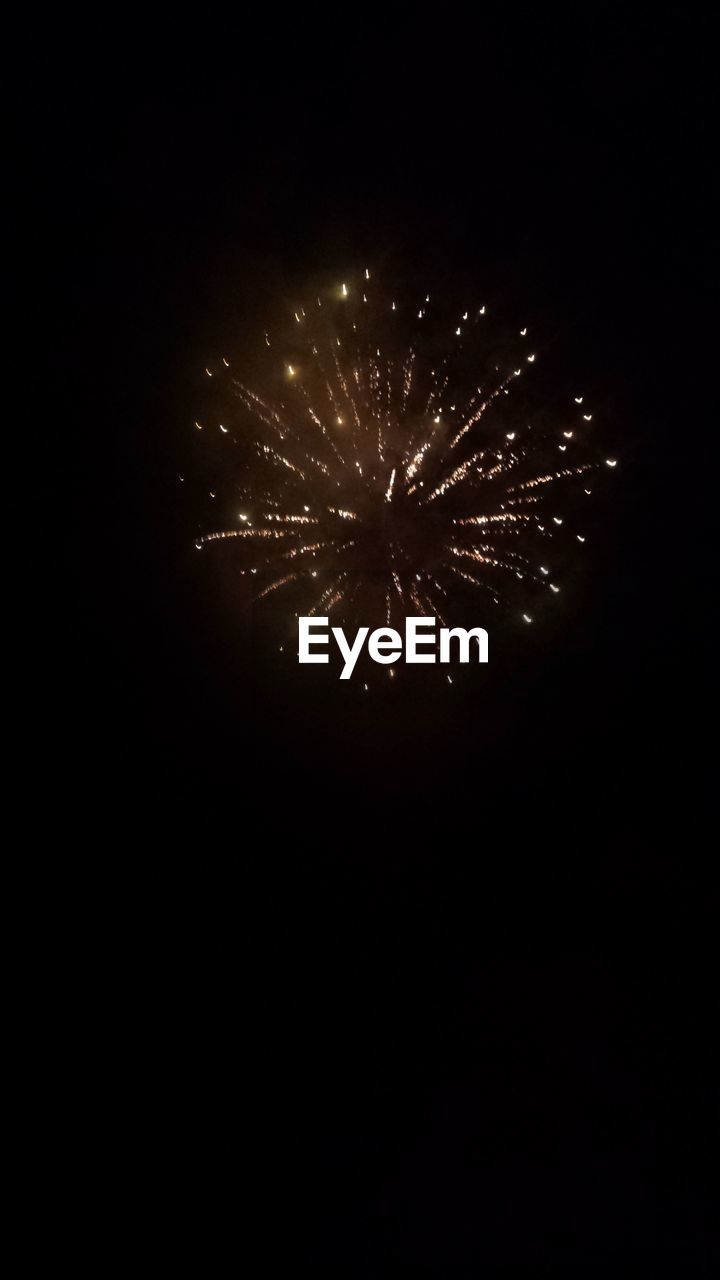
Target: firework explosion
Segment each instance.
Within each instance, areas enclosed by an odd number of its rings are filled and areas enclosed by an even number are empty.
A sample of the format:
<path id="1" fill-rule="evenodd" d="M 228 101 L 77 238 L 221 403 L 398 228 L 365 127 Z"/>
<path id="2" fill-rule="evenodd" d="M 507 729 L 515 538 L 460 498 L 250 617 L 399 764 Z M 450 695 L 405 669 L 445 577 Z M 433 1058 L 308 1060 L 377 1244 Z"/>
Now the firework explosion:
<path id="1" fill-rule="evenodd" d="M 424 294 L 412 306 L 381 293 L 366 270 L 296 308 L 280 337 L 265 331 L 253 360 L 253 387 L 226 355 L 204 369 L 217 401 L 193 423 L 205 446 L 209 498 L 227 505 L 226 527 L 207 528 L 195 539 L 198 550 L 229 544 L 238 551 L 237 573 L 254 577 L 254 599 L 271 599 L 295 615 L 356 616 L 364 622 L 391 625 L 409 615 L 435 615 L 442 623 L 470 598 L 506 612 L 522 626 L 533 622 L 539 601 L 561 592 L 556 564 L 568 561 L 568 548 L 585 542 L 581 506 L 592 495 L 594 469 L 615 466 L 615 458 L 598 458 L 591 440 L 593 416 L 582 395 L 569 390 L 558 401 L 531 389 L 540 358 L 527 327 L 502 332 L 482 304 L 450 315 Z"/>

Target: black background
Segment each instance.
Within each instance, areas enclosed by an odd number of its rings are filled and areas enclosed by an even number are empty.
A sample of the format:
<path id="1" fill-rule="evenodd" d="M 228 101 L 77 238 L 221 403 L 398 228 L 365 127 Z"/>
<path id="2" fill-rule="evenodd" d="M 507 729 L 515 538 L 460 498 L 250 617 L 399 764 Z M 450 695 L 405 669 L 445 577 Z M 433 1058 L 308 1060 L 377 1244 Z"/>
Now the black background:
<path id="1" fill-rule="evenodd" d="M 206 1258 L 220 1246 L 241 1266 L 252 1252 L 362 1274 L 411 1262 L 442 1274 L 499 1265 L 613 1267 L 624 1261 L 704 1267 L 712 1256 L 710 1019 L 713 906 L 707 887 L 713 840 L 706 765 L 713 734 L 708 702 L 712 581 L 710 463 L 715 411 L 714 65 L 701 13 L 667 7 L 631 23 L 623 10 L 452 19 L 348 12 L 271 15 L 267 28 L 197 14 L 192 29 L 64 25 L 37 55 L 38 92 L 25 108 L 51 214 L 55 300 L 47 326 L 58 427 L 79 505 L 65 520 L 62 709 L 73 745 L 57 767 L 65 807 L 91 855 L 78 880 L 93 904 L 86 966 L 114 939 L 96 1010 L 107 1037 L 108 1087 L 99 1110 L 101 1155 L 114 1171 L 108 1200 L 133 1230 L 152 1227 L 153 1250 Z M 476 680 L 370 698 L 277 664 L 262 650 L 262 620 L 242 621 L 192 547 L 194 531 L 176 486 L 198 367 L 306 280 L 367 263 L 408 285 L 425 279 L 507 299 L 547 326 L 600 410 L 620 466 L 572 601 L 544 635 L 508 637 Z"/>

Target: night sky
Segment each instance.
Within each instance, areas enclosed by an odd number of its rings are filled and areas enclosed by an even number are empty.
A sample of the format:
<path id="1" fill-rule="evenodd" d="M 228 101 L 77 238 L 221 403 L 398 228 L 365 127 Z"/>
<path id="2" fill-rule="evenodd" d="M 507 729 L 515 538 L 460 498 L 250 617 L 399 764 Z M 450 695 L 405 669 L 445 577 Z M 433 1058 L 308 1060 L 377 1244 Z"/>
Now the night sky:
<path id="1" fill-rule="evenodd" d="M 275 14 L 275 30 L 236 30 L 199 15 L 200 31 L 92 31 L 92 57 L 67 27 L 37 60 L 38 91 L 26 117 L 43 171 L 52 228 L 51 384 L 78 504 L 65 523 L 62 705 L 78 744 L 56 768 L 69 812 L 90 837 L 98 932 L 117 938 L 108 989 L 118 1028 L 116 1109 L 135 1134 L 130 1146 L 108 1130 L 129 1217 L 157 1230 L 153 1256 L 189 1250 L 201 1265 L 220 1247 L 241 1267 L 258 1245 L 267 1258 L 363 1274 L 410 1262 L 438 1274 L 494 1266 L 576 1265 L 583 1274 L 624 1262 L 705 1266 L 714 1247 L 708 1183 L 712 1078 L 707 1056 L 714 909 L 705 885 L 711 862 L 707 713 L 713 568 L 709 465 L 716 427 L 717 211 L 713 162 L 715 79 L 699 12 L 665 7 L 641 25 L 620 12 L 580 10 L 568 25 L 546 16 L 441 31 L 409 10 L 395 31 L 359 10 L 320 19 Z M 451 689 L 439 678 L 365 699 L 326 670 L 279 665 L 263 643 L 263 616 L 243 617 L 193 543 L 195 530 L 178 483 L 198 376 L 210 355 L 242 341 L 270 306 L 321 276 L 366 265 L 393 279 L 500 299 L 541 326 L 591 397 L 620 464 L 569 596 L 545 630 L 490 637 L 490 660 Z"/>

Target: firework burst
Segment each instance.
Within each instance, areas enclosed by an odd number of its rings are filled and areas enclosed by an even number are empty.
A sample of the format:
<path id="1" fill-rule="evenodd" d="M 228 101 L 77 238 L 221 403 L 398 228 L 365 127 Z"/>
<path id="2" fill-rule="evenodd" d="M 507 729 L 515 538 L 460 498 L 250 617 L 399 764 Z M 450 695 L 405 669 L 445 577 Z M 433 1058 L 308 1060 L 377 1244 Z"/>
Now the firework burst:
<path id="1" fill-rule="evenodd" d="M 204 447 L 210 498 L 227 511 L 223 527 L 205 525 L 195 542 L 199 551 L 225 545 L 237 550 L 236 572 L 254 578 L 254 598 L 306 615 L 342 614 L 389 625 L 408 615 L 434 615 L 443 622 L 471 598 L 508 613 L 521 627 L 534 621 L 539 598 L 550 600 L 562 591 L 556 567 L 585 541 L 581 502 L 592 496 L 594 470 L 615 465 L 615 459 L 598 456 L 592 410 L 575 390 L 548 395 L 537 376 L 543 350 L 526 326 L 503 331 L 482 303 L 451 313 L 425 295 L 409 303 L 383 293 L 366 270 L 296 307 L 279 333 L 265 332 L 251 361 L 252 377 L 228 354 L 207 365 L 203 376 L 215 399 L 193 423 Z"/>

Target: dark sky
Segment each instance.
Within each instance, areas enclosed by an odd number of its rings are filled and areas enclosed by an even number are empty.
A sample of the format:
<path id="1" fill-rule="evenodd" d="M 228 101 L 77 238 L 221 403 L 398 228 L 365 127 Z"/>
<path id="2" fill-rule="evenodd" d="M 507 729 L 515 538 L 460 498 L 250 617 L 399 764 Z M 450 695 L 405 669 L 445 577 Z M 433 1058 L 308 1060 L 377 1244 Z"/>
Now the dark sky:
<path id="1" fill-rule="evenodd" d="M 129 982 L 143 992 L 136 1024 L 159 1114 L 148 1143 L 173 1192 L 159 1212 L 177 1236 L 172 1197 L 202 1213 L 212 1199 L 218 1234 L 251 1231 L 242 1214 L 292 1233 L 294 1259 L 370 1268 L 390 1261 L 462 1266 L 567 1261 L 583 1266 L 710 1253 L 700 1144 L 710 1092 L 702 1044 L 708 938 L 705 723 L 712 596 L 708 472 L 715 417 L 717 214 L 714 186 L 715 78 L 699 13 L 670 6 L 631 24 L 622 10 L 583 8 L 564 22 L 541 14 L 467 26 L 407 14 L 392 32 L 362 11 L 338 11 L 323 21 L 278 12 L 265 30 L 237 30 L 199 14 L 197 30 L 96 30 L 87 57 L 68 26 L 38 54 L 36 98 L 26 117 L 45 181 L 58 289 L 48 323 L 52 378 L 79 504 L 64 564 L 81 604 L 63 626 L 74 643 L 63 697 L 80 737 L 71 790 L 94 798 L 98 858 L 117 838 L 118 895 L 128 902 Z M 536 316 L 597 399 L 622 468 L 584 565 L 577 603 L 545 637 L 509 639 L 456 697 L 443 688 L 364 701 L 328 681 L 278 669 L 263 650 L 261 621 L 243 624 L 198 564 L 175 482 L 197 365 L 304 280 L 367 261 L 400 279 L 487 291 Z M 691 1102 L 680 1103 L 686 1069 L 695 1082 Z"/>

